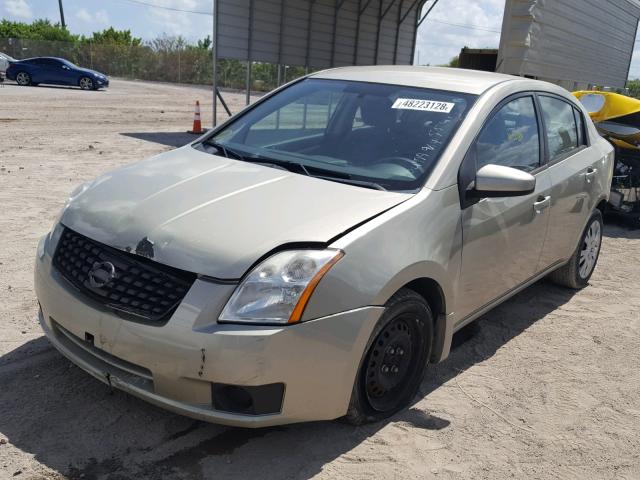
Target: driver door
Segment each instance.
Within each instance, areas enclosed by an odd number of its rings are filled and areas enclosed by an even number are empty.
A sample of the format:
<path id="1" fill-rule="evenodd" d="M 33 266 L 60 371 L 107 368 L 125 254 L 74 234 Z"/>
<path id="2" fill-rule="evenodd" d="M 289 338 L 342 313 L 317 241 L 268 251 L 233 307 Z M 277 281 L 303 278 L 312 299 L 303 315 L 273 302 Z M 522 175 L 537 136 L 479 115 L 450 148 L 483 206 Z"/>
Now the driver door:
<path id="1" fill-rule="evenodd" d="M 547 169 L 543 162 L 543 147 L 539 117 L 536 111 L 536 105 L 532 94 L 522 94 L 508 98 L 495 109 L 467 154 L 460 171 L 461 181 L 466 171 L 473 180 L 478 169 L 488 164 L 494 164 L 521 169 L 536 176 L 536 187 L 533 193 L 521 196 L 477 199 L 462 207 L 462 231 L 463 238 L 461 272 L 457 297 L 458 301 L 457 312 L 460 323 L 525 282 L 535 275 L 548 228 L 551 182 Z"/>
<path id="2" fill-rule="evenodd" d="M 52 60 L 51 70 L 55 72 L 56 83 L 63 85 L 76 85 L 76 75 L 71 69 L 71 68 L 64 63 L 56 60 Z"/>

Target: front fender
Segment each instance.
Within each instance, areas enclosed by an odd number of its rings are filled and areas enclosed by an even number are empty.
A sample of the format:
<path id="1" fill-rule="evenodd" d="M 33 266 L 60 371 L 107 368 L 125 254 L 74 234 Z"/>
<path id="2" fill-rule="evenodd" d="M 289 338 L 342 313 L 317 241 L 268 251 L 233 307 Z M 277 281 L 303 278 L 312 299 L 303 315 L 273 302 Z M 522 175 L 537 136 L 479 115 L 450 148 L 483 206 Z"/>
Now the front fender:
<path id="1" fill-rule="evenodd" d="M 460 208 L 457 186 L 437 191 L 423 190 L 407 201 L 395 207 L 334 242 L 331 247 L 343 249 L 345 255 L 322 279 L 311 298 L 303 315 L 303 321 L 366 306 L 383 306 L 395 292 L 411 281 L 422 278 L 429 278 L 438 283 L 445 297 L 448 313 L 455 305 L 455 294 L 460 265 L 462 234 L 460 219 Z"/>

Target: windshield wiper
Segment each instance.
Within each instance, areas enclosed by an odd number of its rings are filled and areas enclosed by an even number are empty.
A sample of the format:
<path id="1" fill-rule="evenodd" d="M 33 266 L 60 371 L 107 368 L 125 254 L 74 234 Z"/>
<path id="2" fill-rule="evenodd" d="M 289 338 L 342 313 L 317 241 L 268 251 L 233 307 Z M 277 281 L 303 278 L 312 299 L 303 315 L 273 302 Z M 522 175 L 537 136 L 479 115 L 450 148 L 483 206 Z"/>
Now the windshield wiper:
<path id="1" fill-rule="evenodd" d="M 266 164 L 270 164 L 288 169 L 289 171 L 292 166 L 297 167 L 306 175 L 310 177 L 347 184 L 383 191 L 387 190 L 380 184 L 374 182 L 354 179 L 349 176 L 340 176 L 328 175 L 328 173 L 334 173 L 329 170 L 322 169 L 323 175 L 318 175 L 310 173 L 309 169 L 303 164 L 298 162 L 292 162 L 283 160 L 279 160 L 263 157 L 250 157 L 245 159 L 246 161 L 255 163 Z"/>
<path id="2" fill-rule="evenodd" d="M 212 140 L 208 140 L 204 142 L 207 146 L 211 146 L 222 152 L 226 158 L 232 158 L 230 154 L 234 157 L 239 160 L 248 161 L 248 160 L 245 156 L 230 148 L 220 143 L 218 143 Z"/>
<path id="3" fill-rule="evenodd" d="M 326 174 L 318 175 L 310 173 L 306 166 L 302 163 L 283 160 L 279 160 L 256 155 L 249 156 L 243 155 L 222 144 L 209 140 L 204 143 L 221 151 L 226 158 L 231 158 L 230 154 L 237 159 L 251 163 L 255 163 L 278 166 L 291 171 L 291 167 L 298 167 L 304 175 L 315 178 L 369 188 L 386 192 L 386 188 L 375 182 L 353 179 L 349 176 L 339 176 L 327 175 L 334 172 L 324 169 L 320 170 Z"/>
<path id="4" fill-rule="evenodd" d="M 330 176 L 322 175 L 310 175 L 311 177 L 342 183 L 369 188 L 382 191 L 388 190 L 381 185 L 377 183 L 373 182 L 348 178 Z"/>

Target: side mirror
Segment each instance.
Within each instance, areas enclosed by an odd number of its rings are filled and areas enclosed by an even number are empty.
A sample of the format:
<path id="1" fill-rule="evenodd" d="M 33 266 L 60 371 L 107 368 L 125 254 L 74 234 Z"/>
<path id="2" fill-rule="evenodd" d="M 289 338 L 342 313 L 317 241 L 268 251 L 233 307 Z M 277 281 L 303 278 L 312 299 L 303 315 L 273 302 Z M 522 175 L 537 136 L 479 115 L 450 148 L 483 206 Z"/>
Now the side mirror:
<path id="1" fill-rule="evenodd" d="M 506 197 L 526 195 L 534 192 L 536 184 L 536 178 L 532 175 L 524 171 L 509 167 L 491 164 L 482 167 L 477 171 L 476 176 L 474 190 L 477 197 Z"/>

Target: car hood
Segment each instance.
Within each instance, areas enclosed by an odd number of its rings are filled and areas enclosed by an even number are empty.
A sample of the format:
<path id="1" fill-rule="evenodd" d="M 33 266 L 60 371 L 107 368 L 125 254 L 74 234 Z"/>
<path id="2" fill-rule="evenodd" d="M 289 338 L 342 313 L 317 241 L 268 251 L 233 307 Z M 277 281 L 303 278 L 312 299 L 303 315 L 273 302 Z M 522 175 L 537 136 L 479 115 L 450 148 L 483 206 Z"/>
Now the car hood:
<path id="1" fill-rule="evenodd" d="M 221 279 L 238 279 L 263 255 L 284 244 L 314 242 L 325 243 L 358 224 L 410 198 L 411 194 L 378 191 L 309 177 L 274 168 L 211 155 L 187 146 L 108 173 L 85 185 L 70 198 L 61 218 L 64 225 L 88 237 L 117 249 L 138 254 L 177 268 Z"/>

